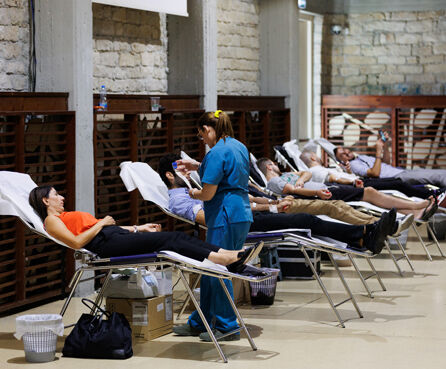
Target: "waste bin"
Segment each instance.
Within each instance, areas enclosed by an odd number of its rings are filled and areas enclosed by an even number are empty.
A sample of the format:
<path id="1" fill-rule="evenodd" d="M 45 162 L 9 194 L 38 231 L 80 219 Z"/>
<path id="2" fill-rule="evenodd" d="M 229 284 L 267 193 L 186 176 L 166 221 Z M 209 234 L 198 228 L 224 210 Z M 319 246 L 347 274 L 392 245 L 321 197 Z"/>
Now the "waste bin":
<path id="1" fill-rule="evenodd" d="M 445 240 L 446 238 L 446 214 L 440 213 L 436 214 L 435 214 L 430 218 L 429 223 L 434 234 L 438 241 Z M 432 240 L 431 234 L 429 232 L 428 234 L 429 240 Z"/>
<path id="2" fill-rule="evenodd" d="M 251 305 L 272 305 L 274 302 L 275 295 L 277 283 L 277 278 L 281 269 L 269 268 L 262 268 L 262 270 L 269 272 L 273 275 L 271 278 L 261 282 L 249 282 L 250 287 L 251 301 Z"/>
<path id="3" fill-rule="evenodd" d="M 57 336 L 62 336 L 63 334 L 64 328 L 61 315 L 55 314 L 34 314 L 32 315 L 24 315 L 16 318 L 16 332 L 14 335 L 18 340 L 23 339 L 26 362 L 48 362 L 54 360 L 56 350 Z"/>

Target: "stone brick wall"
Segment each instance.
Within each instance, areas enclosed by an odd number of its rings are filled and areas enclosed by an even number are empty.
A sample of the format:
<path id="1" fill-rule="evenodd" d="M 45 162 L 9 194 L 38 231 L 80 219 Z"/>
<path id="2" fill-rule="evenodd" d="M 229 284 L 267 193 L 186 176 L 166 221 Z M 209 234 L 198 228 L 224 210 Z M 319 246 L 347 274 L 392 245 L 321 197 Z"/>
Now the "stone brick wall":
<path id="1" fill-rule="evenodd" d="M 98 91 L 101 85 L 105 85 L 108 92 L 128 94 L 167 93 L 167 41 L 166 18 L 165 14 L 156 13 L 125 8 L 97 4 L 93 4 L 93 82 L 94 90 Z"/>
<path id="2" fill-rule="evenodd" d="M 217 5 L 217 28 L 218 32 L 217 37 L 218 50 L 217 71 L 217 88 L 218 94 L 241 95 L 260 95 L 260 83 L 259 70 L 260 66 L 259 23 L 259 9 L 258 0 L 218 0 Z"/>
<path id="3" fill-rule="evenodd" d="M 432 95 L 446 94 L 446 11 L 408 12 L 386 12 L 340 15 L 327 15 L 324 20 L 323 65 L 323 94 L 366 94 L 389 95 L 409 94 Z M 348 29 L 348 34 L 332 35 L 330 29 L 333 24 L 338 24 Z"/>
<path id="4" fill-rule="evenodd" d="M 0 91 L 27 91 L 29 84 L 28 80 L 29 54 L 29 13 L 27 0 L 2 0 L 0 3 Z"/>

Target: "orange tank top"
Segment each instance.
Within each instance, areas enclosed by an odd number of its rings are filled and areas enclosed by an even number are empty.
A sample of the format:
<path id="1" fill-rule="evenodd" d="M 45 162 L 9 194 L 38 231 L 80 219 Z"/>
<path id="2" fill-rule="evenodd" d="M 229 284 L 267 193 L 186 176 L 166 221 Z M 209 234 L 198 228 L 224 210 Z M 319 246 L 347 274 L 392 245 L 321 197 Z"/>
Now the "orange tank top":
<path id="1" fill-rule="evenodd" d="M 90 228 L 96 224 L 99 220 L 95 218 L 90 214 L 85 212 L 77 211 L 73 211 L 71 212 L 62 212 L 59 217 L 69 230 L 76 236 L 82 233 Z"/>

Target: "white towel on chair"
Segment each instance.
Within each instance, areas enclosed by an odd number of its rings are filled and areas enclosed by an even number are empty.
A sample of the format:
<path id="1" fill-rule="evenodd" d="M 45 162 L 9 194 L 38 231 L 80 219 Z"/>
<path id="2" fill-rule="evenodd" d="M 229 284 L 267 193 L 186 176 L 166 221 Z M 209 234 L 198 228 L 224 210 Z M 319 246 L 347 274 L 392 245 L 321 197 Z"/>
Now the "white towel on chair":
<path id="1" fill-rule="evenodd" d="M 131 162 L 127 161 L 120 164 L 121 171 L 120 172 L 120 176 L 129 192 L 134 190 L 137 188 L 145 200 L 152 202 L 165 209 L 169 209 L 169 196 L 167 187 L 157 172 L 152 169 L 147 163 L 137 162 Z"/>
<path id="2" fill-rule="evenodd" d="M 31 206 L 29 204 L 28 200 L 30 191 L 37 186 L 28 174 L 6 171 L 2 171 L 0 174 L 0 215 L 8 215 L 17 216 L 34 225 L 34 227 L 40 231 L 44 231 L 42 222 Z"/>
<path id="3" fill-rule="evenodd" d="M 296 140 L 292 140 L 292 141 L 285 142 L 282 146 L 290 157 L 294 160 L 295 164 L 299 167 L 297 169 L 301 171 L 308 171 L 309 169 L 307 165 L 300 159 L 300 155 L 303 153 L 299 150 L 298 144 L 297 146 Z"/>
<path id="4" fill-rule="evenodd" d="M 29 202 L 29 194 L 33 188 L 37 187 L 36 183 L 31 178 L 28 174 L 6 171 L 0 171 L 0 215 L 7 215 L 16 216 L 28 224 L 28 226 L 45 237 L 50 239 L 59 244 L 66 246 L 66 245 L 50 236 L 45 229 L 42 220 L 30 205 Z"/>

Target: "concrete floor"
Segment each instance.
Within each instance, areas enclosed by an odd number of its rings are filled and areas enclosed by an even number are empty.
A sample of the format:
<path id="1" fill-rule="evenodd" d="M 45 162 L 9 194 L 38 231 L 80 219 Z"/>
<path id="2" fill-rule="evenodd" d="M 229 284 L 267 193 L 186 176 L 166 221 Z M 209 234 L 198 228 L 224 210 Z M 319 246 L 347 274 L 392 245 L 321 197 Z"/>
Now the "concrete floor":
<path id="1" fill-rule="evenodd" d="M 212 344 L 199 342 L 198 338 L 181 338 L 170 334 L 150 342 L 134 344 L 134 357 L 125 361 L 74 359 L 60 356 L 64 339 L 59 340 L 56 360 L 50 363 L 30 364 L 25 361 L 22 342 L 12 337 L 15 330 L 15 315 L 0 319 L 0 368 L 17 368 L 27 364 L 45 368 L 80 368 L 86 369 L 106 367 L 112 369 L 127 366 L 133 368 L 201 368 L 218 367 L 247 369 L 252 368 L 343 368 L 366 369 L 386 368 L 399 369 L 445 368 L 446 328 L 446 260 L 436 256 L 432 262 L 427 261 L 420 245 L 416 243 L 414 237 L 409 237 L 408 253 L 415 266 L 415 273 L 409 271 L 407 264 L 401 261 L 405 274 L 404 279 L 395 273 L 395 267 L 386 254 L 380 255 L 374 262 L 387 288 L 385 292 L 381 291 L 375 279 L 368 280 L 375 293 L 373 300 L 367 297 L 362 286 L 351 268 L 342 268 L 365 317 L 360 320 L 350 302 L 340 306 L 341 316 L 349 318 L 344 329 L 339 327 L 333 313 L 315 281 L 302 281 L 288 280 L 279 282 L 275 304 L 270 307 L 259 307 L 243 306 L 240 310 L 254 338 L 258 351 L 252 351 L 246 339 L 236 342 L 223 342 L 222 347 L 229 360 L 228 364 L 220 364 L 218 355 Z M 323 279 L 336 302 L 344 298 L 342 286 L 331 268 L 323 264 Z M 79 300 L 75 298 L 64 318 L 65 324 L 74 323 L 84 309 Z M 57 313 L 61 309 L 62 300 L 22 313 Z M 365 262 L 358 260 L 361 270 L 368 270 Z M 431 248 L 433 256 L 438 254 L 438 250 Z M 441 244 L 446 252 L 446 241 Z"/>

